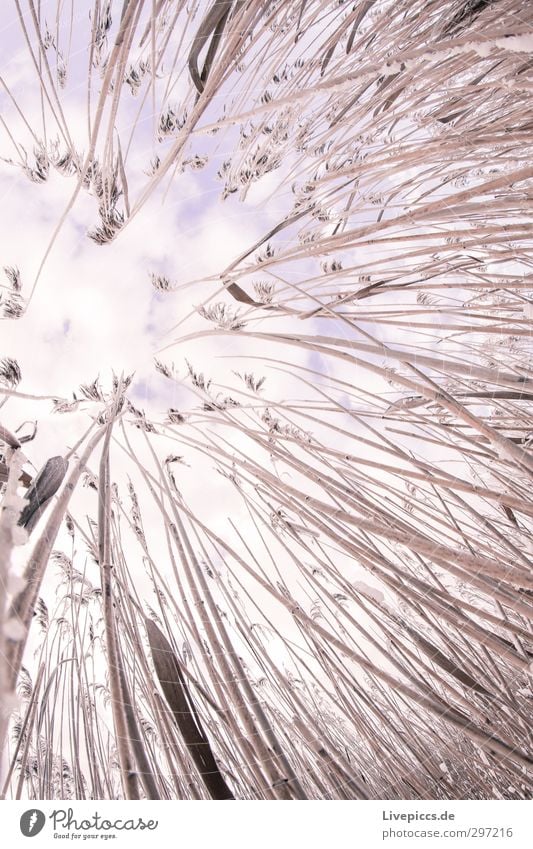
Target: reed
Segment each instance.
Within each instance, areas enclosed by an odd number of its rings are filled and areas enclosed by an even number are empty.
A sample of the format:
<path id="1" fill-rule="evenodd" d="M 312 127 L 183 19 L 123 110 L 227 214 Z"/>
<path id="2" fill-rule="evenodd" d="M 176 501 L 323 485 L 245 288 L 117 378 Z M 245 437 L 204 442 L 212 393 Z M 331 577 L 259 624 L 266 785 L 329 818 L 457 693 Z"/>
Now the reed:
<path id="1" fill-rule="evenodd" d="M 532 369 L 533 267 L 531 215 L 533 132 L 532 80 L 533 6 L 522 0 L 358 0 L 348 4 L 317 0 L 194 2 L 93 0 L 90 17 L 76 15 L 74 4 L 14 0 L 20 35 L 39 95 L 31 109 L 7 71 L 0 80 L 12 117 L 0 121 L 11 164 L 37 186 L 58 170 L 70 184 L 70 199 L 54 225 L 33 280 L 8 265 L 0 291 L 1 316 L 24 327 L 60 234 L 82 193 L 92 197 L 95 218 L 87 237 L 100 246 L 119 242 L 133 219 L 149 215 L 150 200 L 179 197 L 181 173 L 202 170 L 206 181 L 216 180 L 232 215 L 265 214 L 264 234 L 210 277 L 182 278 L 178 258 L 148 276 L 159 297 L 180 299 L 175 326 L 160 343 L 153 368 L 180 392 L 180 409 L 138 410 L 129 377 L 77 387 L 74 400 L 53 396 L 56 415 L 85 414 L 77 445 L 59 458 L 63 475 L 31 480 L 11 404 L 24 404 L 37 424 L 30 449 L 46 471 L 49 458 L 40 454 L 39 411 L 50 399 L 23 379 L 15 359 L 0 360 L 0 486 L 3 498 L 0 516 L 0 730 L 3 798 L 320 799 L 531 798 L 533 787 Z M 86 104 L 85 141 L 69 118 L 68 98 L 75 88 Z M 21 577 L 15 578 L 16 546 L 31 548 Z M 267 201 L 254 201 L 256 184 L 270 187 Z M 99 496 L 92 508 L 83 484 Z"/>

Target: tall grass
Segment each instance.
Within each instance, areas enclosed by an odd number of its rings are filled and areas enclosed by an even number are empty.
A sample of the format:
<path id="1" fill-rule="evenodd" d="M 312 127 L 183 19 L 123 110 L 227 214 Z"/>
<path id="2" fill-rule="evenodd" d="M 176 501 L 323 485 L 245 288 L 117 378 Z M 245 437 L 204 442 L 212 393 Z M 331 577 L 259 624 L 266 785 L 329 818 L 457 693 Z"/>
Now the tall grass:
<path id="1" fill-rule="evenodd" d="M 70 454 L 68 476 L 34 531 L 23 579 L 9 585 L 13 547 L 27 540 L 20 525 L 23 446 L 2 426 L 4 506 L 0 518 L 3 795 L 7 798 L 124 798 L 203 799 L 531 798 L 532 785 L 533 555 L 531 330 L 533 307 L 531 202 L 533 195 L 532 6 L 520 0 L 476 4 L 459 0 L 389 0 L 199 3 L 95 0 L 88 26 L 67 3 L 57 3 L 56 20 L 31 1 L 14 0 L 21 30 L 40 91 L 41 106 L 27 115 L 7 79 L 0 82 L 17 115 L 16 130 L 3 124 L 13 160 L 37 184 L 58 168 L 73 189 L 33 282 L 21 286 L 18 269 L 8 268 L 0 308 L 23 327 L 42 269 L 81 191 L 96 198 L 96 220 L 88 236 L 99 245 L 117 240 L 155 192 L 177 192 L 183 169 L 217 169 L 224 199 L 235 194 L 243 203 L 263 176 L 284 210 L 258 241 L 211 278 L 175 281 L 172 269 L 151 279 L 159 293 L 179 291 L 185 310 L 154 365 L 171 382 L 177 377 L 166 356 L 187 358 L 190 405 L 160 417 L 136 408 L 125 378 L 81 388 L 90 428 Z M 64 104 L 70 84 L 81 86 L 88 106 L 85 150 L 75 147 Z M 18 388 L 18 374 L 2 360 L 5 402 L 16 397 L 33 409 L 41 399 Z M 74 507 L 83 480 L 99 493 L 93 516 Z M 208 373 L 215 342 L 226 352 L 226 379 Z M 139 167 L 148 127 L 161 153 Z M 33 158 L 15 132 L 32 136 Z"/>

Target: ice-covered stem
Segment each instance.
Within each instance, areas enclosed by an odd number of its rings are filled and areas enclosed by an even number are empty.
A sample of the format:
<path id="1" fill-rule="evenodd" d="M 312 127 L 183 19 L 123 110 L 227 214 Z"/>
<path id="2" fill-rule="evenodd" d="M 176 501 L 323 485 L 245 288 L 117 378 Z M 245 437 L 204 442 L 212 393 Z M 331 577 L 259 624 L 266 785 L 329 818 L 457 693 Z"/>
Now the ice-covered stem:
<path id="1" fill-rule="evenodd" d="M 14 599 L 10 614 L 24 630 L 22 638 L 16 641 L 8 639 L 7 644 L 8 679 L 13 688 L 17 680 L 36 601 L 53 546 L 73 492 L 92 452 L 104 433 L 105 428 L 101 427 L 94 434 L 87 444 L 80 458 L 74 466 L 63 487 L 51 512 L 47 522 L 30 556 L 23 575 L 24 587 Z"/>
<path id="2" fill-rule="evenodd" d="M 9 610 L 8 595 L 12 548 L 26 539 L 26 532 L 17 524 L 24 501 L 17 494 L 18 481 L 25 458 L 16 439 L 8 439 L 11 435 L 0 425 L 0 436 L 8 445 L 6 461 L 8 472 L 5 492 L 0 508 L 0 753 L 2 753 L 10 715 L 14 704 L 14 687 L 9 672 L 7 653 Z"/>
<path id="3" fill-rule="evenodd" d="M 21 444 L 17 437 L 1 424 L 0 425 L 0 440 L 7 444 L 11 449 L 19 449 Z"/>
<path id="4" fill-rule="evenodd" d="M 109 449 L 113 425 L 121 402 L 122 388 L 122 380 L 120 380 L 116 392 L 115 402 L 109 416 L 109 421 L 106 428 L 99 469 L 98 502 L 98 555 L 101 573 L 106 642 L 108 669 L 115 736 L 123 788 L 125 797 L 130 800 L 139 798 L 139 786 L 130 747 L 126 711 L 126 704 L 130 701 L 118 644 L 116 613 L 113 586 L 113 567 L 110 532 L 111 492 Z"/>

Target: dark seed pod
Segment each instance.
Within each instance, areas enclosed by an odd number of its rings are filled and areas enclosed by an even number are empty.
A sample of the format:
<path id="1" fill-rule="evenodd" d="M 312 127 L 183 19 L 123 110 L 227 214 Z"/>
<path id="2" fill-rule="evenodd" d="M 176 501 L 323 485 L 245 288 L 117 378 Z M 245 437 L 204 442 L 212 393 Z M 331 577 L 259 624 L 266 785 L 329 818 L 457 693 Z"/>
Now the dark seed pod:
<path id="1" fill-rule="evenodd" d="M 26 494 L 27 504 L 22 511 L 18 524 L 26 529 L 30 534 L 46 508 L 49 502 L 58 490 L 64 478 L 68 468 L 68 463 L 61 455 L 49 459 L 33 481 Z"/>

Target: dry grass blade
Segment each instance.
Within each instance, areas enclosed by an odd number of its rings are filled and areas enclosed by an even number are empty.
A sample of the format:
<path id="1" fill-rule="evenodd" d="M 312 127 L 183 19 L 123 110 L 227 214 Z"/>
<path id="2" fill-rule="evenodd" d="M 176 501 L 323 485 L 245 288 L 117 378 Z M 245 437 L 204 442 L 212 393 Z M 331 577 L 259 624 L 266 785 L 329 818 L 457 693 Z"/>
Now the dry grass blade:
<path id="1" fill-rule="evenodd" d="M 154 621 L 147 618 L 145 624 L 154 664 L 159 682 L 178 728 L 193 762 L 212 799 L 235 799 L 219 769 L 209 742 L 194 707 L 178 662 L 170 645 Z"/>

